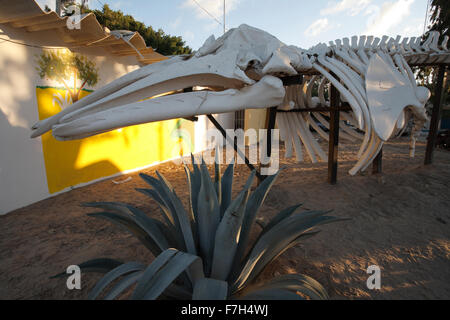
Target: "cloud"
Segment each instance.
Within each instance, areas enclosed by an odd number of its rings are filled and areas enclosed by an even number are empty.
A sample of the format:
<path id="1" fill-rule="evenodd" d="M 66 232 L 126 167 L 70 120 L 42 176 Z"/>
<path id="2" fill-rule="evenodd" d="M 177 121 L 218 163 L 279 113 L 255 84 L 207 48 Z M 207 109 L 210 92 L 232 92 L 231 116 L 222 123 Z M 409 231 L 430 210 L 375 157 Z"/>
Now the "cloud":
<path id="1" fill-rule="evenodd" d="M 193 41 L 195 38 L 195 34 L 192 32 L 188 30 L 186 30 L 183 34 L 183 39 L 189 41 Z"/>
<path id="2" fill-rule="evenodd" d="M 419 36 L 423 33 L 424 29 L 424 20 L 420 18 L 420 19 L 417 18 L 407 22 L 409 22 L 409 23 L 403 27 L 402 31 L 398 34 L 400 34 L 405 37 Z"/>
<path id="3" fill-rule="evenodd" d="M 364 33 L 372 35 L 383 35 L 388 33 L 394 29 L 398 25 L 402 23 L 406 17 L 410 16 L 410 10 L 412 3 L 413 5 L 414 0 L 398 0 L 393 2 L 386 2 L 382 4 L 381 8 L 372 8 L 372 14 L 368 20 L 367 27 Z"/>
<path id="4" fill-rule="evenodd" d="M 305 35 L 309 37 L 311 37 L 316 36 L 325 31 L 329 29 L 330 26 L 327 18 L 322 18 L 317 20 L 308 27 L 304 32 Z"/>
<path id="5" fill-rule="evenodd" d="M 347 12 L 349 15 L 354 16 L 358 14 L 368 6 L 373 0 L 342 0 L 338 2 L 329 2 L 327 7 L 319 12 L 322 15 L 332 15 L 344 12 Z"/>
<path id="6" fill-rule="evenodd" d="M 204 11 L 207 11 L 214 17 L 220 21 L 222 21 L 223 13 L 223 1 L 201 0 L 185 0 L 181 6 L 181 7 L 190 9 L 195 11 L 198 18 L 209 19 L 213 19 L 209 14 Z M 227 0 L 225 8 L 226 13 L 230 12 L 236 8 L 240 0 Z"/>
<path id="7" fill-rule="evenodd" d="M 171 21 L 169 24 L 172 29 L 176 29 L 180 26 L 182 22 L 182 18 L 180 17 L 176 18 L 172 23 Z"/>

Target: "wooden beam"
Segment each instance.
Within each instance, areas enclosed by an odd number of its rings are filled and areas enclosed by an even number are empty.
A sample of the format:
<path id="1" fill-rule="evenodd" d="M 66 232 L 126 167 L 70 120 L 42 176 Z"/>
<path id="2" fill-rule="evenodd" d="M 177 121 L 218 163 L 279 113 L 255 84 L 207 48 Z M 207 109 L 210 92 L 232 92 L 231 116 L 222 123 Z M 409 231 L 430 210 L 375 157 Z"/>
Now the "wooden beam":
<path id="1" fill-rule="evenodd" d="M 121 39 L 118 39 L 114 37 L 110 38 L 112 39 L 108 39 L 96 41 L 87 44 L 89 45 L 86 46 L 91 47 L 100 47 L 116 45 L 120 45 L 124 43 L 125 42 Z"/>
<path id="2" fill-rule="evenodd" d="M 123 42 L 124 48 L 123 50 L 119 49 L 114 49 L 110 52 L 113 54 L 120 55 L 130 55 L 134 54 L 137 55 L 137 51 L 132 48 L 124 41 Z M 150 54 L 154 52 L 154 50 L 150 47 L 146 47 L 148 48 L 140 48 L 142 49 L 137 48 L 137 49 L 142 55 L 146 54 Z"/>
<path id="3" fill-rule="evenodd" d="M 339 130 L 339 123 L 340 117 L 339 113 L 340 101 L 340 96 L 338 90 L 331 84 L 330 105 L 330 118 L 329 141 L 328 166 L 328 182 L 333 185 L 337 183 L 338 156 Z"/>
<path id="4" fill-rule="evenodd" d="M 372 166 L 372 172 L 373 174 L 377 174 L 382 173 L 382 165 L 383 149 L 381 148 L 378 154 L 373 161 Z"/>
<path id="5" fill-rule="evenodd" d="M 28 15 L 24 15 L 21 13 L 16 13 L 16 14 L 8 16 L 8 18 L 4 17 L 5 18 L 0 18 L 0 24 L 3 24 L 16 22 L 21 21 L 24 19 L 29 19 L 38 18 L 42 16 L 42 13 L 33 13 Z"/>
<path id="6" fill-rule="evenodd" d="M 427 144 L 424 163 L 426 165 L 432 164 L 433 160 L 433 154 L 436 144 L 436 140 L 439 129 L 439 125 L 441 116 L 442 104 L 442 94 L 444 83 L 444 77 L 446 70 L 446 66 L 441 64 L 438 68 L 437 82 L 436 84 L 433 102 L 433 106 L 432 115 L 431 119 L 429 132 L 427 140 Z"/>
<path id="7" fill-rule="evenodd" d="M 61 20 L 60 18 L 54 15 L 50 14 L 46 14 L 46 15 L 33 16 L 29 18 L 26 18 L 12 22 L 10 22 L 11 26 L 15 28 L 21 28 L 33 26 L 41 24 L 45 24 L 51 22 L 56 22 Z"/>
<path id="8" fill-rule="evenodd" d="M 57 21 L 53 21 L 45 23 L 35 24 L 37 25 L 26 26 L 25 29 L 28 32 L 32 32 L 48 30 L 62 28 L 67 26 L 67 21 L 65 20 L 61 20 Z"/>
<path id="9" fill-rule="evenodd" d="M 301 84 L 303 83 L 303 75 L 301 74 L 297 75 L 291 76 L 286 76 L 281 78 L 282 81 L 284 86 L 287 86 Z"/>
<path id="10" fill-rule="evenodd" d="M 266 153 L 267 157 L 271 158 L 272 135 L 272 131 L 275 127 L 277 108 L 277 106 L 273 107 L 269 107 L 268 112 L 266 120 L 266 129 L 268 130 L 267 135 L 267 142 L 266 144 L 267 148 Z"/>

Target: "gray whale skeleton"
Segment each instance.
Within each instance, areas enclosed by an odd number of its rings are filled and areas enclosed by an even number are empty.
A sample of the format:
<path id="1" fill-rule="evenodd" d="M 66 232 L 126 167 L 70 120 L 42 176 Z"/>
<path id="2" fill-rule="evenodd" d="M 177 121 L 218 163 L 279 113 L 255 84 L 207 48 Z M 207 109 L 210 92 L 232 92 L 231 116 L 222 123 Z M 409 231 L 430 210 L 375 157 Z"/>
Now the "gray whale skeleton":
<path id="1" fill-rule="evenodd" d="M 126 126 L 183 117 L 190 118 L 205 114 L 217 127 L 218 123 L 211 114 L 230 112 L 252 108 L 269 108 L 267 121 L 269 130 L 277 123 L 280 130 L 280 137 L 284 141 L 287 157 L 295 155 L 298 161 L 303 161 L 306 155 L 314 162 L 329 159 L 329 181 L 335 184 L 337 169 L 337 148 L 339 139 L 360 142 L 357 162 L 348 173 L 352 175 L 364 170 L 375 161 L 376 167 L 381 168 L 381 151 L 384 142 L 401 134 L 410 120 L 414 122 L 411 138 L 410 150 L 413 157 L 416 137 L 427 119 L 424 107 L 430 96 L 429 89 L 417 85 L 410 65 L 439 65 L 439 75 L 428 144 L 426 161 L 430 162 L 439 119 L 440 96 L 443 74 L 450 61 L 447 35 L 439 44 L 439 32 L 430 32 L 425 42 L 421 37 L 400 38 L 364 36 L 339 39 L 326 44 L 321 43 L 307 50 L 294 46 L 286 45 L 267 32 L 242 24 L 237 28 L 231 29 L 217 40 L 212 35 L 196 53 L 186 56 L 176 56 L 164 61 L 140 68 L 113 81 L 55 115 L 36 123 L 32 128 L 32 137 L 36 137 L 50 130 L 56 139 L 63 140 L 79 139 Z M 312 135 L 311 128 L 329 143 L 328 157 Z M 160 95 L 169 92 L 176 92 L 169 95 Z M 329 113 L 329 121 L 323 116 Z M 329 130 L 328 134 L 324 131 L 323 126 Z M 202 90 L 188 90 L 194 87 Z"/>

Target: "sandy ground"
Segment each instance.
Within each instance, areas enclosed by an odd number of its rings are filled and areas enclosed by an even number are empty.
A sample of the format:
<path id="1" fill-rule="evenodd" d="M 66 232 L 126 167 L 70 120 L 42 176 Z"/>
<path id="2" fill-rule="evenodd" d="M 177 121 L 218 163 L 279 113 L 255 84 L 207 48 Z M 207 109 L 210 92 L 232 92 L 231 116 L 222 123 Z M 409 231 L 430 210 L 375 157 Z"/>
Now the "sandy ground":
<path id="1" fill-rule="evenodd" d="M 424 143 L 419 143 L 415 159 L 409 159 L 407 140 L 400 140 L 384 146 L 383 175 L 362 174 L 351 178 L 346 172 L 355 161 L 356 145 L 344 145 L 340 147 L 338 185 L 332 186 L 327 183 L 327 164 L 298 163 L 281 158 L 281 164 L 287 167 L 281 174 L 259 213 L 261 218 L 268 218 L 287 206 L 302 202 L 305 209 L 334 209 L 334 215 L 352 220 L 322 226 L 320 234 L 287 251 L 264 271 L 262 279 L 289 272 L 305 273 L 315 278 L 325 286 L 332 299 L 450 299 L 450 151 L 436 150 L 434 165 L 423 167 Z M 0 299 L 84 299 L 101 275 L 87 274 L 82 276 L 82 289 L 69 291 L 66 287 L 64 279 L 49 280 L 50 276 L 62 271 L 69 265 L 97 257 L 109 257 L 125 260 L 150 262 L 153 258 L 142 245 L 129 234 L 107 222 L 85 216 L 93 209 L 79 207 L 82 201 L 119 201 L 131 203 L 155 216 L 159 216 L 156 204 L 133 189 L 147 186 L 135 173 L 115 178 L 115 180 L 133 179 L 125 183 L 115 184 L 110 179 L 47 199 L 0 217 Z M 165 174 L 187 207 L 187 189 L 183 169 L 170 162 L 143 171 L 153 176 L 156 169 Z M 381 290 L 369 290 L 366 285 L 367 276 L 366 270 L 369 265 L 378 265 L 381 269 Z M 243 164 L 236 168 L 234 191 L 242 186 L 249 172 Z"/>

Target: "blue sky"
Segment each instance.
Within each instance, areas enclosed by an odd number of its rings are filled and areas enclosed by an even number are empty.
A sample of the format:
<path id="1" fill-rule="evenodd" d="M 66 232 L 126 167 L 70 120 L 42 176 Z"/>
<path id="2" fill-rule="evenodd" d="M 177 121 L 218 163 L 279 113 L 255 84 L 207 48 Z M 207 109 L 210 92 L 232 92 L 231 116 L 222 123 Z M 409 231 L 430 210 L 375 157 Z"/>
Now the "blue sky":
<path id="1" fill-rule="evenodd" d="M 306 0 L 226 0 L 226 28 L 230 29 L 244 23 L 267 31 L 287 44 L 308 48 L 318 43 L 355 35 L 373 35 L 377 36 L 385 34 L 391 36 L 401 35 L 406 37 L 422 35 L 424 25 L 427 0 Z M 119 9 L 156 29 L 160 28 L 169 34 L 182 36 L 188 46 L 196 50 L 200 47 L 209 35 L 213 34 L 217 37 L 223 34 L 223 16 L 223 0 L 89 0 L 89 7 L 99 9 L 105 3 L 115 10 Z M 38 0 L 39 3 L 49 3 L 52 9 L 54 0 Z M 210 12 L 209 16 L 200 6 Z"/>

